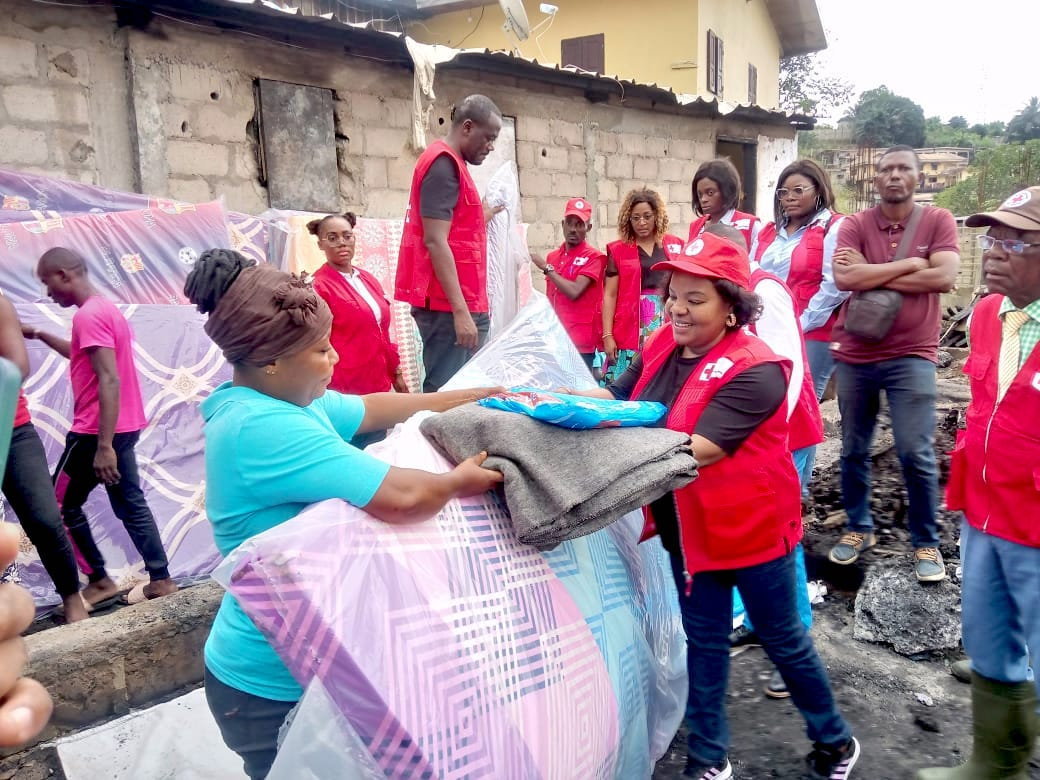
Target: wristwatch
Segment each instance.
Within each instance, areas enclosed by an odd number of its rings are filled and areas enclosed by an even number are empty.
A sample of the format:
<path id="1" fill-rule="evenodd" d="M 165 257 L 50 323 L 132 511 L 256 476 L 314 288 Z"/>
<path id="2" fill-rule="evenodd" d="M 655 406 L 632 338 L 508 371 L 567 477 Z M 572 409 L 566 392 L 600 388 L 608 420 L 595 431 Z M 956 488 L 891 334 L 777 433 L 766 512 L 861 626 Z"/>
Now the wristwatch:
<path id="1" fill-rule="evenodd" d="M 555 272 L 556 270 L 553 264 L 547 263 L 543 270 L 543 274 L 547 276 L 551 273 Z"/>

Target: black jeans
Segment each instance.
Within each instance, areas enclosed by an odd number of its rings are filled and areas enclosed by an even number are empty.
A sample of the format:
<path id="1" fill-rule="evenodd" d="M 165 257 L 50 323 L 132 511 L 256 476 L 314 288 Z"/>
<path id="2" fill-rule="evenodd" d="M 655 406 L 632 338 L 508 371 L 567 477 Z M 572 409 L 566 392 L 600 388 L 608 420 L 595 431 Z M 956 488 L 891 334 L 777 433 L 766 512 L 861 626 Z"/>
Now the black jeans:
<path id="1" fill-rule="evenodd" d="M 41 560 L 59 595 L 64 598 L 79 592 L 78 572 L 70 541 L 64 527 L 51 480 L 43 444 L 33 424 L 26 423 L 13 429 L 2 485 L 3 491 L 31 542 L 36 548 Z"/>
<path id="2" fill-rule="evenodd" d="M 227 685 L 216 678 L 207 668 L 205 672 L 205 690 L 208 706 L 219 728 L 224 742 L 234 752 L 242 758 L 245 772 L 251 780 L 265 780 L 277 755 L 279 733 L 285 719 L 297 703 L 271 700 L 250 694 Z"/>
<path id="3" fill-rule="evenodd" d="M 419 329 L 423 346 L 423 359 L 426 375 L 422 392 L 437 392 L 460 369 L 468 362 L 475 352 L 456 345 L 456 336 L 453 313 L 449 312 L 437 311 L 412 306 L 411 314 Z M 478 330 L 478 349 L 485 344 L 490 324 L 489 314 L 485 313 L 470 313 Z"/>
<path id="4" fill-rule="evenodd" d="M 122 522 L 142 559 L 152 581 L 169 578 L 168 562 L 158 529 L 140 486 L 138 468 L 134 449 L 139 437 L 139 432 L 115 433 L 113 440 L 120 480 L 117 484 L 105 486 L 113 512 Z M 107 576 L 104 559 L 94 540 L 87 518 L 82 508 L 89 495 L 100 482 L 94 470 L 93 463 L 97 448 L 97 435 L 69 432 L 67 436 L 65 449 L 60 459 L 54 476 L 55 482 L 63 471 L 68 477 L 68 483 L 61 501 L 61 516 L 72 539 L 89 567 L 88 580 L 95 583 Z"/>

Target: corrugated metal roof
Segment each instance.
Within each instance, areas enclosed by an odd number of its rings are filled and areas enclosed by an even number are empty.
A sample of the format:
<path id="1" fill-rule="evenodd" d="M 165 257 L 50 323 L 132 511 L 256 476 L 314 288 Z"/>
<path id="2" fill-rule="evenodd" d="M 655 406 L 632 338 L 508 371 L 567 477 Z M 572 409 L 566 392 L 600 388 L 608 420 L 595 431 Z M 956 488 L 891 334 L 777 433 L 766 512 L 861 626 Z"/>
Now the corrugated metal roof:
<path id="1" fill-rule="evenodd" d="M 297 38 L 319 38 L 342 45 L 346 54 L 377 59 L 387 63 L 411 67 L 412 61 L 401 33 L 380 30 L 371 22 L 343 23 L 328 13 L 313 16 L 306 13 L 307 7 L 315 8 L 311 0 L 302 0 L 307 6 L 285 0 L 209 0 L 144 2 L 140 0 L 119 0 L 122 5 L 132 3 L 159 15 L 204 20 L 222 29 L 261 33 L 273 40 L 290 43 Z M 460 49 L 451 61 L 437 66 L 441 68 L 471 68 L 583 89 L 588 100 L 603 103 L 616 96 L 622 101 L 630 97 L 637 97 L 696 116 L 712 118 L 725 117 L 752 123 L 808 129 L 815 125 L 815 119 L 805 115 L 765 109 L 756 105 L 736 104 L 675 92 L 670 88 L 614 76 L 590 73 L 573 67 L 539 62 L 512 52 L 483 49 Z"/>

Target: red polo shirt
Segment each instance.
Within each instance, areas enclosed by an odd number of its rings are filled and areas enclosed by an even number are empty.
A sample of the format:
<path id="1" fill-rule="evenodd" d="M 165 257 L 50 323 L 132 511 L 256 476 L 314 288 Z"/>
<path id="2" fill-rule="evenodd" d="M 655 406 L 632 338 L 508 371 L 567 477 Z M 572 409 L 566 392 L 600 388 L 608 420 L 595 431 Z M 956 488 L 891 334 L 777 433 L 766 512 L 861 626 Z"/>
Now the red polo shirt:
<path id="1" fill-rule="evenodd" d="M 832 353 L 837 361 L 855 364 L 873 363 L 900 357 L 921 357 L 936 363 L 941 320 L 940 293 L 903 293 L 903 304 L 888 335 L 880 342 L 864 340 L 846 332 L 843 325 L 847 306 L 843 306 L 832 334 Z M 890 222 L 877 206 L 847 217 L 841 226 L 836 247 L 858 249 L 872 265 L 892 261 L 903 235 L 905 225 Z M 929 258 L 932 254 L 943 251 L 959 252 L 956 222 L 948 210 L 930 206 L 925 207 L 907 256 Z"/>

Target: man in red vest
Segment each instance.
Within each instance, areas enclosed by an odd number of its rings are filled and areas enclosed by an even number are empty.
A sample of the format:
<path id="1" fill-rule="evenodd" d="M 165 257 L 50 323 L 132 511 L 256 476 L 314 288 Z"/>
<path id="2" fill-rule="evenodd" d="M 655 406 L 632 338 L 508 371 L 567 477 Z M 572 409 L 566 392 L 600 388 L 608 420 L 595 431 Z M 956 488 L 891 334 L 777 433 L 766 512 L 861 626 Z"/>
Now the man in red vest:
<path id="1" fill-rule="evenodd" d="M 585 241 L 591 225 L 592 206 L 585 198 L 571 198 L 566 204 L 562 223 L 565 239 L 564 245 L 549 253 L 547 260 L 532 252 L 532 261 L 545 275 L 547 297 L 583 359 L 591 371 L 596 350 L 602 348 L 602 330 L 601 313 L 605 264 L 605 254 Z"/>
<path id="2" fill-rule="evenodd" d="M 962 599 L 963 642 L 972 662 L 974 750 L 967 764 L 955 769 L 928 769 L 919 773 L 920 780 L 964 780 L 994 777 L 1025 778 L 1037 733 L 1037 690 L 1028 655 L 1040 652 L 1040 461 L 1040 346 L 1040 187 L 1031 187 L 1009 197 L 997 211 L 969 216 L 966 226 L 990 228 L 978 240 L 983 250 L 983 272 L 990 294 L 975 307 L 970 326 L 970 354 L 963 371 L 970 377 L 971 401 L 952 456 L 947 493 L 948 508 L 965 512 L 961 535 L 963 572 Z"/>
<path id="3" fill-rule="evenodd" d="M 422 339 L 425 371 L 424 392 L 435 392 L 462 367 L 485 340 L 490 322 L 488 316 L 486 222 L 496 211 L 486 209 L 465 164 L 480 165 L 492 150 L 502 125 L 501 112 L 490 99 L 482 95 L 470 95 L 454 111 L 451 128 L 445 139 L 432 142 L 418 159 L 413 173 L 408 210 L 405 216 L 396 277 L 395 299 L 409 303 Z"/>

